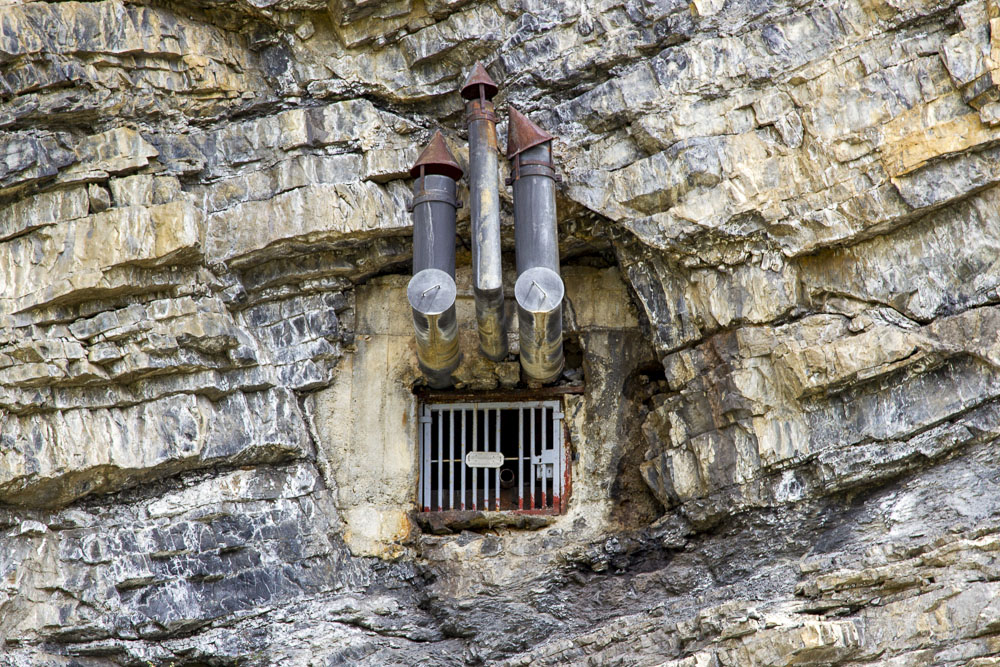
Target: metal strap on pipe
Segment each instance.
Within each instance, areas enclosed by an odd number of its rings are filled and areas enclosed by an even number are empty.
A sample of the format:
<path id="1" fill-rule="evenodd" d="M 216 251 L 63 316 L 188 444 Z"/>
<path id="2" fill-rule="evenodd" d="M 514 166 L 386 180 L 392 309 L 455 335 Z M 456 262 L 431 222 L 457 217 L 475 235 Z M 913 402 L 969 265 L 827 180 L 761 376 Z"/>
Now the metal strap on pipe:
<path id="1" fill-rule="evenodd" d="M 409 208 L 411 212 L 421 203 L 437 201 L 446 203 L 458 208 L 462 207 L 461 202 L 457 201 L 453 193 L 446 190 L 434 189 L 425 189 L 416 192 Z"/>
<path id="2" fill-rule="evenodd" d="M 491 122 L 495 124 L 498 119 L 493 109 L 489 107 L 469 105 L 469 109 L 465 116 L 466 123 L 468 124 L 474 121 L 482 120 Z"/>

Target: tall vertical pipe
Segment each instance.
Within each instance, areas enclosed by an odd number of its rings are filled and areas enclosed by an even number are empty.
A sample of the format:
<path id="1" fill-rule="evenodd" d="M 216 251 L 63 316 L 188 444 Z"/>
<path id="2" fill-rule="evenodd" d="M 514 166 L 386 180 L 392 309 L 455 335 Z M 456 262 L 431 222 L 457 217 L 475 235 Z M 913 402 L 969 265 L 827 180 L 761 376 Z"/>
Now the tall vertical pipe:
<path id="1" fill-rule="evenodd" d="M 408 284 L 407 295 L 411 306 L 416 338 L 419 366 L 433 388 L 446 388 L 452 384 L 451 375 L 460 363 L 457 320 L 455 309 L 456 289 L 455 280 L 455 235 L 457 199 L 456 182 L 462 175 L 462 170 L 448 149 L 440 132 L 436 132 L 411 169 L 411 175 L 415 177 L 412 207 L 413 219 L 413 276 Z"/>
<path id="2" fill-rule="evenodd" d="M 469 178 L 471 218 L 473 285 L 480 347 L 485 356 L 494 361 L 502 361 L 508 354 L 502 278 L 500 228 L 500 206 L 498 176 L 498 150 L 495 109 L 492 100 L 498 89 L 481 63 L 477 62 L 462 88 L 461 95 L 466 101 L 466 117 L 469 139 Z"/>
<path id="3" fill-rule="evenodd" d="M 510 106 L 508 130 L 508 157 L 511 161 L 514 201 L 516 262 L 518 278 L 515 285 L 515 296 L 518 306 L 521 367 L 530 382 L 547 383 L 558 379 L 564 364 L 562 341 L 562 303 L 564 296 L 564 286 L 560 276 L 555 197 L 555 173 L 552 158 L 552 136 L 540 128 L 514 108 Z"/>

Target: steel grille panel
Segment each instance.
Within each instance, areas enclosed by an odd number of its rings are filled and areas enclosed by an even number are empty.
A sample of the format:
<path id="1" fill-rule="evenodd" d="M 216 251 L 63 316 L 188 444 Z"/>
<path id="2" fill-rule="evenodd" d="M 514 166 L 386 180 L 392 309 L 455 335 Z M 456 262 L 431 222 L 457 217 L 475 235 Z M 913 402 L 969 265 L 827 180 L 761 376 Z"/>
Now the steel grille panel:
<path id="1" fill-rule="evenodd" d="M 422 511 L 479 510 L 559 513 L 563 510 L 566 464 L 564 460 L 563 416 L 560 401 L 527 401 L 438 404 L 426 404 L 420 407 L 420 470 L 419 501 Z M 466 460 L 470 452 L 475 452 L 470 463 Z"/>

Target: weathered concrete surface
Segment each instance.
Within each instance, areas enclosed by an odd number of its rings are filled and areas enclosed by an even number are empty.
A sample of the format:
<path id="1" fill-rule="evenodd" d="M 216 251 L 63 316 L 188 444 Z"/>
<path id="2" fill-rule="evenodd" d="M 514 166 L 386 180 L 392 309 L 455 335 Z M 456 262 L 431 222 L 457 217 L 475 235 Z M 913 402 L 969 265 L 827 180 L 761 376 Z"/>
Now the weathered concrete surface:
<path id="1" fill-rule="evenodd" d="M 985 665 L 1000 661 L 995 575 L 1000 377 L 1000 8 L 995 1 L 629 0 L 329 0 L 0 2 L 0 663 L 13 665 L 528 664 L 606 663 L 690 666 L 806 664 Z M 403 288 L 409 271 L 408 167 L 433 130 L 441 129 L 464 162 L 463 107 L 455 89 L 477 58 L 501 85 L 499 136 L 509 102 L 556 135 L 569 382 L 585 381 L 586 392 L 564 399 L 572 444 L 574 489 L 568 513 L 531 532 L 498 525 L 450 535 L 424 534 L 414 522 L 415 371 Z M 475 331 L 465 328 L 458 380 L 464 389 L 518 388 L 516 358 L 495 365 L 475 355 Z M 459 210 L 459 283 L 469 262 L 468 207 Z M 503 189 L 503 248 L 512 250 L 509 191 Z M 459 297 L 465 325 L 472 321 L 467 289 Z"/>

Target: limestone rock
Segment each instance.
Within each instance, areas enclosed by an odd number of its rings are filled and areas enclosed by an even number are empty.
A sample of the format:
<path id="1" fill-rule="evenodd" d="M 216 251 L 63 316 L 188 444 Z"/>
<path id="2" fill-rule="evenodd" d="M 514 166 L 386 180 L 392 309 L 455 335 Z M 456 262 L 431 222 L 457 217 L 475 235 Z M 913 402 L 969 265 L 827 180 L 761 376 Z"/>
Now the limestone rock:
<path id="1" fill-rule="evenodd" d="M 1000 5 L 994 0 L 791 2 L 680 1 L 242 0 L 235 2 L 0 2 L 0 663 L 16 667 L 68 665 L 562 664 L 766 665 L 988 665 L 1000 656 L 996 574 L 1000 416 Z M 571 493 L 561 516 L 415 516 L 421 386 L 404 292 L 411 266 L 409 167 L 432 132 L 442 130 L 466 167 L 464 107 L 456 89 L 477 60 L 498 83 L 499 136 L 511 103 L 555 136 L 567 370 L 555 386 L 532 394 L 520 379 L 516 355 L 497 363 L 478 357 L 470 273 L 469 206 L 459 209 L 456 276 L 463 362 L 455 376 L 462 400 L 515 395 L 559 401 Z M 502 247 L 514 253 L 511 193 L 502 186 Z"/>

